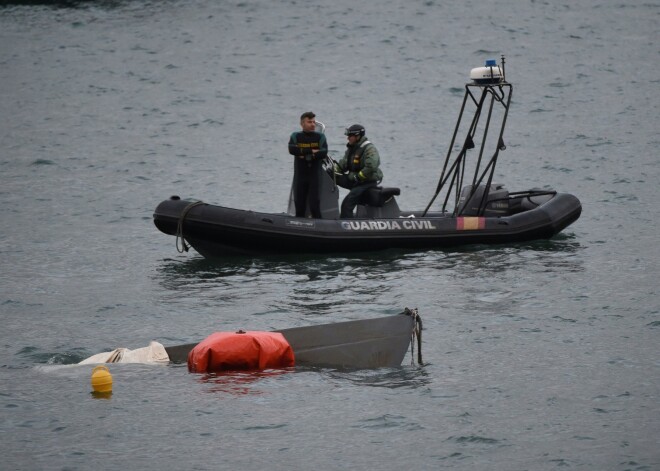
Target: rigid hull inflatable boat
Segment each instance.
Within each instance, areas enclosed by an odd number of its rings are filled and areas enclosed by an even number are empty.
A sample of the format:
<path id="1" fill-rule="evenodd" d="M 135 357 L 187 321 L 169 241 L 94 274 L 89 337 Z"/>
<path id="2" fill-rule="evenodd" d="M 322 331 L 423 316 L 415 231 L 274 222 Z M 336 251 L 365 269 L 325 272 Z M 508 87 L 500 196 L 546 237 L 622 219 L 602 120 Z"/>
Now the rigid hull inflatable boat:
<path id="1" fill-rule="evenodd" d="M 570 194 L 544 193 L 540 196 L 530 192 L 518 197 L 516 203 L 538 206 L 517 213 L 498 216 L 454 216 L 443 213 L 400 212 L 398 217 L 360 218 L 345 220 L 295 218 L 287 214 L 262 213 L 221 207 L 204 203 L 198 204 L 174 198 L 163 202 L 156 208 L 155 225 L 164 233 L 179 236 L 177 247 L 187 250 L 186 242 L 206 258 L 216 258 L 228 255 L 251 254 L 321 253 L 367 251 L 394 248 L 417 249 L 430 249 L 469 244 L 502 244 L 549 238 L 558 233 L 580 216 L 580 202 Z"/>
<path id="2" fill-rule="evenodd" d="M 398 188 L 377 187 L 368 191 L 358 206 L 355 219 L 339 219 L 339 193 L 333 173 L 333 163 L 329 158 L 321 172 L 321 201 L 322 219 L 296 218 L 291 195 L 287 213 L 265 213 L 224 207 L 174 196 L 158 205 L 154 214 L 154 223 L 162 233 L 176 236 L 177 248 L 181 253 L 191 246 L 205 257 L 214 258 L 237 254 L 333 253 L 395 249 L 430 249 L 470 244 L 501 244 L 551 238 L 579 218 L 581 211 L 580 201 L 573 195 L 548 189 L 534 189 L 512 192 L 493 180 L 495 168 L 500 152 L 505 150 L 503 133 L 511 101 L 512 87 L 505 79 L 503 67 L 488 61 L 487 66 L 472 70 L 472 82 L 466 84 L 463 103 L 435 193 L 425 209 L 417 211 L 400 211 L 396 198 L 401 193 Z M 429 210 L 437 199 L 442 207 L 433 211 Z M 462 143 L 457 140 L 458 135 L 466 135 Z M 485 149 L 494 149 L 488 158 Z M 325 127 L 318 122 L 321 132 Z"/>

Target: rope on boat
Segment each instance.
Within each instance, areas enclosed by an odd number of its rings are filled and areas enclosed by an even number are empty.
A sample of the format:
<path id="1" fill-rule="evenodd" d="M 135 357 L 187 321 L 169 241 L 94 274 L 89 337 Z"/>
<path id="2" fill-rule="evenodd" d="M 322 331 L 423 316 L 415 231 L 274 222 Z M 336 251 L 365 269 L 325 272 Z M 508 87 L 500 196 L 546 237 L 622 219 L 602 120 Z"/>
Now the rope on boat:
<path id="1" fill-rule="evenodd" d="M 195 201 L 186 206 L 181 213 L 177 225 L 177 229 L 175 234 L 176 238 L 176 248 L 179 253 L 188 252 L 190 246 L 186 242 L 183 233 L 183 222 L 188 212 L 194 207 L 205 203 L 201 201 Z M 179 239 L 181 240 L 181 244 L 179 244 Z"/>
<path id="2" fill-rule="evenodd" d="M 404 310 L 404 314 L 411 316 L 413 319 L 414 324 L 411 336 L 411 354 L 412 358 L 411 362 L 414 366 L 415 361 L 415 357 L 414 353 L 415 349 L 415 337 L 417 340 L 417 362 L 419 365 L 423 365 L 421 347 L 423 326 L 421 318 L 418 313 L 418 309 L 416 308 L 410 309 L 406 307 Z"/>

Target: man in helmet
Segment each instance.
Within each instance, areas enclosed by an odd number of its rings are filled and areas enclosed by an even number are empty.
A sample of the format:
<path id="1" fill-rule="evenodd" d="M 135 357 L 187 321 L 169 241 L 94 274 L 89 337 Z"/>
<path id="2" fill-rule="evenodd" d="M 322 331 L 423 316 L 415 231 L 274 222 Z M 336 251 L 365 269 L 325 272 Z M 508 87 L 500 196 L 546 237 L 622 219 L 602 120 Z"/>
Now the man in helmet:
<path id="1" fill-rule="evenodd" d="M 308 200 L 312 218 L 321 218 L 320 199 L 320 176 L 322 160 L 327 157 L 327 142 L 324 134 L 315 131 L 316 126 L 315 115 L 312 111 L 301 114 L 300 122 L 303 131 L 292 133 L 288 144 L 289 153 L 295 157 L 294 168 L 294 199 L 296 211 L 296 217 L 305 217 L 306 208 Z"/>
<path id="2" fill-rule="evenodd" d="M 379 167 L 380 159 L 377 149 L 367 138 L 365 134 L 365 128 L 359 124 L 355 124 L 345 129 L 347 140 L 347 149 L 344 156 L 335 167 L 335 173 L 339 174 L 337 178 L 337 184 L 350 190 L 349 194 L 342 200 L 340 218 L 354 218 L 353 212 L 365 191 L 376 186 L 384 177 Z"/>

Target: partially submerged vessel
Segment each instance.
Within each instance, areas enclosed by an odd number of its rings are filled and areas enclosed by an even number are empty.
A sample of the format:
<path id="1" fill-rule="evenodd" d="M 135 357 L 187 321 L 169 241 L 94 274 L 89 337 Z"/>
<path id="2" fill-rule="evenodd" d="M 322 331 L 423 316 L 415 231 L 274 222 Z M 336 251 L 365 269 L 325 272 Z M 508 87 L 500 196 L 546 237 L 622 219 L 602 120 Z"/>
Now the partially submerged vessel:
<path id="1" fill-rule="evenodd" d="M 396 197 L 400 195 L 400 188 L 377 187 L 370 190 L 358 206 L 355 219 L 339 219 L 339 192 L 332 172 L 333 162 L 329 159 L 321 175 L 321 201 L 322 219 L 296 218 L 291 196 L 287 213 L 267 213 L 229 208 L 174 196 L 158 205 L 154 213 L 154 223 L 161 232 L 176 236 L 177 249 L 182 253 L 191 247 L 208 259 L 238 254 L 255 255 L 297 253 L 334 253 L 393 249 L 432 249 L 471 244 L 501 244 L 551 238 L 578 219 L 581 213 L 581 204 L 576 196 L 549 189 L 534 188 L 520 191 L 509 191 L 503 184 L 494 182 L 495 167 L 501 152 L 506 150 L 503 135 L 510 106 L 513 86 L 506 81 L 503 56 L 501 66 L 490 60 L 484 66 L 472 70 L 470 83 L 465 84 L 465 95 L 435 193 L 424 210 L 408 211 L 399 209 Z M 430 210 L 436 200 L 441 202 L 439 209 Z M 323 132 L 322 122 L 317 127 Z"/>
<path id="2" fill-rule="evenodd" d="M 291 328 L 270 332 L 262 332 L 262 334 L 277 334 L 286 342 L 293 355 L 293 364 L 287 350 L 287 362 L 281 366 L 299 366 L 362 369 L 400 366 L 408 351 L 414 352 L 416 339 L 417 354 L 416 361 L 422 363 L 421 343 L 422 321 L 416 309 L 405 308 L 400 314 L 375 318 Z M 248 369 L 245 366 L 261 362 L 253 356 L 264 353 L 257 350 L 244 348 L 245 342 L 237 343 L 235 339 L 251 335 L 251 331 L 222 332 L 215 346 L 214 359 L 207 356 L 204 360 L 217 366 L 200 369 L 198 361 L 192 359 L 195 349 L 218 333 L 213 334 L 203 341 L 172 346 L 166 346 L 154 341 L 149 346 L 134 350 L 122 348 L 97 354 L 84 360 L 79 364 L 112 363 L 188 363 L 190 371 L 201 372 Z M 273 362 L 260 364 L 274 365 L 278 363 L 276 358 Z"/>

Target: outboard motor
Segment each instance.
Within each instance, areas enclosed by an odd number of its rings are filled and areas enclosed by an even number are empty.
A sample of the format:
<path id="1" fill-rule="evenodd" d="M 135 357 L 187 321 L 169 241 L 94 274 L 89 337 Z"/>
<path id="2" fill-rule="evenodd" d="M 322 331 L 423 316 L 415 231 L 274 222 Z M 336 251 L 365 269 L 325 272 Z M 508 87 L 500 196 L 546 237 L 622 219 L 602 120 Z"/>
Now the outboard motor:
<path id="1" fill-rule="evenodd" d="M 505 188 L 503 184 L 497 184 L 493 183 L 490 188 L 487 198 L 484 211 L 482 212 L 484 192 L 487 186 L 483 184 L 478 186 L 475 193 L 468 202 L 467 199 L 472 191 L 473 185 L 467 185 L 463 187 L 460 194 L 457 215 L 462 216 L 481 216 L 490 217 L 505 216 L 509 214 L 509 192 Z"/>
<path id="2" fill-rule="evenodd" d="M 543 204 L 547 202 L 555 196 L 557 192 L 553 190 L 549 190 L 538 188 L 533 188 L 529 190 L 517 192 L 510 194 L 509 203 L 509 214 L 511 215 L 535 209 Z"/>

